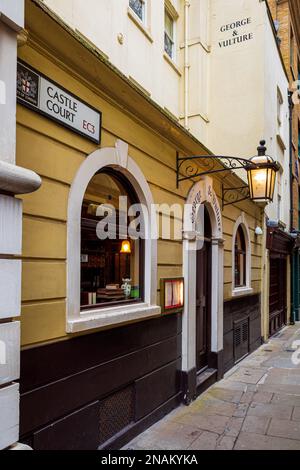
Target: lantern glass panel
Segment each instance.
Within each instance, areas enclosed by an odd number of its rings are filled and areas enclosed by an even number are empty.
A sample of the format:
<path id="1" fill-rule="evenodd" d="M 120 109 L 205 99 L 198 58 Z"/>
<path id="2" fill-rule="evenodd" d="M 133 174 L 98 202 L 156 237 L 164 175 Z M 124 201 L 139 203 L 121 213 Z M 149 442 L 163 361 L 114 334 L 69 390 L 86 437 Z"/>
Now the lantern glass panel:
<path id="1" fill-rule="evenodd" d="M 253 169 L 248 171 L 248 174 L 249 184 L 251 195 L 251 199 L 266 199 L 267 190 L 268 176 L 268 169 L 264 168 L 261 168 L 257 169 Z"/>

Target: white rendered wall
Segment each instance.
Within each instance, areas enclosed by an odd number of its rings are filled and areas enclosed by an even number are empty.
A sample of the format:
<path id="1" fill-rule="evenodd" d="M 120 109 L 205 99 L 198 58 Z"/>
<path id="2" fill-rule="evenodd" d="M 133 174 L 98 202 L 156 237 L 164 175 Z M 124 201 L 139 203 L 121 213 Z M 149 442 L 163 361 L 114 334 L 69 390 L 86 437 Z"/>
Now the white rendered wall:
<path id="1" fill-rule="evenodd" d="M 289 117 L 288 94 L 289 84 L 282 65 L 273 36 L 270 23 L 266 20 L 265 39 L 265 54 L 264 58 L 265 68 L 265 78 L 264 127 L 264 135 L 267 141 L 268 152 L 282 167 L 283 171 L 281 175 L 281 203 L 280 220 L 286 224 L 288 231 L 290 228 L 290 191 L 289 168 Z M 275 189 L 274 202 L 266 207 L 266 213 L 269 218 L 273 220 L 278 220 L 278 184 L 279 180 L 277 177 L 277 183 Z M 277 88 L 281 92 L 283 100 L 282 109 L 282 124 L 279 129 L 277 117 Z"/>
<path id="2" fill-rule="evenodd" d="M 44 3 L 56 12 L 68 24 L 80 32 L 103 52 L 116 67 L 128 77 L 132 78 L 150 94 L 152 99 L 168 110 L 177 117 L 179 117 L 179 97 L 180 71 L 171 65 L 164 57 L 164 0 L 148 0 L 147 18 L 144 27 L 139 27 L 139 22 L 134 22 L 134 13 L 130 15 L 129 0 L 110 1 L 106 0 L 45 0 Z M 178 54 L 179 46 L 177 41 L 177 51 L 173 62 L 180 67 Z M 176 0 L 170 0 L 175 8 L 180 8 L 180 2 Z"/>

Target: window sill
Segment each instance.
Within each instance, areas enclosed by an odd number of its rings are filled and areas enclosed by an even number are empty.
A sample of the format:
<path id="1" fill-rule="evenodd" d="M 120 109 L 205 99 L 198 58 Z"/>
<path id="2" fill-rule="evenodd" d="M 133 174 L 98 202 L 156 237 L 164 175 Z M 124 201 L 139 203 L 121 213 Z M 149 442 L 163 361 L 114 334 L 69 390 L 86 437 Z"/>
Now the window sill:
<path id="1" fill-rule="evenodd" d="M 129 17 L 141 31 L 147 38 L 152 44 L 153 42 L 153 38 L 150 32 L 146 27 L 145 25 L 131 9 L 132 8 L 128 7 L 127 12 L 127 13 Z"/>
<path id="2" fill-rule="evenodd" d="M 101 328 L 106 328 L 118 326 L 129 323 L 148 319 L 162 315 L 160 306 L 150 306 L 144 303 L 134 304 L 136 305 L 124 306 L 94 310 L 87 310 L 80 314 L 80 319 L 67 320 L 67 333 L 76 333 Z"/>
<path id="3" fill-rule="evenodd" d="M 169 56 L 165 51 L 163 55 L 163 56 L 165 60 L 174 70 L 179 76 L 180 77 L 182 76 L 181 72 L 179 68 L 176 64 Z"/>
<path id="4" fill-rule="evenodd" d="M 239 297 L 249 295 L 253 293 L 253 288 L 247 287 L 243 287 L 239 288 L 235 288 L 232 292 L 232 296 L 235 297 Z"/>

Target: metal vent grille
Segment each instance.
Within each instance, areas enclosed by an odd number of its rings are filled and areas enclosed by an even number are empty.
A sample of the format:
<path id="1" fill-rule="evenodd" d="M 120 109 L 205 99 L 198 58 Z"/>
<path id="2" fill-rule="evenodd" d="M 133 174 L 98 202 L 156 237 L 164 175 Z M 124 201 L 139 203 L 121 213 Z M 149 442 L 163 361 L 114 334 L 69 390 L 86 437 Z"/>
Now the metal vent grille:
<path id="1" fill-rule="evenodd" d="M 237 348 L 241 343 L 241 328 L 236 328 L 234 332 L 234 343 Z"/>
<path id="2" fill-rule="evenodd" d="M 125 428 L 134 421 L 134 387 L 130 386 L 117 392 L 103 400 L 100 404 L 100 445 L 110 439 Z"/>
<path id="3" fill-rule="evenodd" d="M 248 317 L 240 321 L 234 323 L 234 354 L 235 362 L 237 362 L 244 358 L 249 352 L 249 317 Z"/>
<path id="4" fill-rule="evenodd" d="M 242 325 L 242 341 L 244 342 L 248 342 L 249 338 L 249 323 L 248 318 Z"/>

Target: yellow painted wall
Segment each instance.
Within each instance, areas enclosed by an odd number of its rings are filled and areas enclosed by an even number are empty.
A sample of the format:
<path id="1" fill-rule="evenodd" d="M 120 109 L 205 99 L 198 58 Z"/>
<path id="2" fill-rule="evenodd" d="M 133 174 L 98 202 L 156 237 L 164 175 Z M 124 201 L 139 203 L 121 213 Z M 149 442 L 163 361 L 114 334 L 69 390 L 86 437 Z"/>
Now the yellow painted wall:
<path id="1" fill-rule="evenodd" d="M 43 182 L 41 189 L 35 193 L 23 197 L 24 206 L 23 256 L 22 305 L 22 345 L 26 346 L 56 340 L 66 337 L 65 329 L 66 269 L 66 227 L 68 198 L 71 183 L 84 158 L 96 149 L 96 145 L 51 121 L 19 105 L 17 112 L 17 164 L 32 169 L 41 175 Z M 58 66 L 54 59 L 33 47 L 26 45 L 20 51 L 20 57 L 28 63 L 78 96 L 103 112 L 102 148 L 114 146 L 116 139 L 120 138 L 129 143 L 129 153 L 140 167 L 149 183 L 155 203 L 184 204 L 191 183 L 182 184 L 176 189 L 176 148 L 160 135 L 143 125 L 134 118 L 95 91 L 92 86 L 88 86 Z M 231 299 L 232 231 L 236 220 L 244 210 L 250 227 L 252 248 L 252 272 L 254 293 L 260 292 L 260 269 L 261 241 L 255 238 L 254 231 L 255 227 L 260 224 L 260 209 L 248 201 L 227 208 L 224 212 L 225 265 L 224 274 L 225 299 Z M 175 240 L 158 240 L 158 291 L 160 278 L 170 276 L 182 276 L 182 243 Z M 219 197 L 221 188 L 220 182 L 215 181 L 215 189 Z"/>

